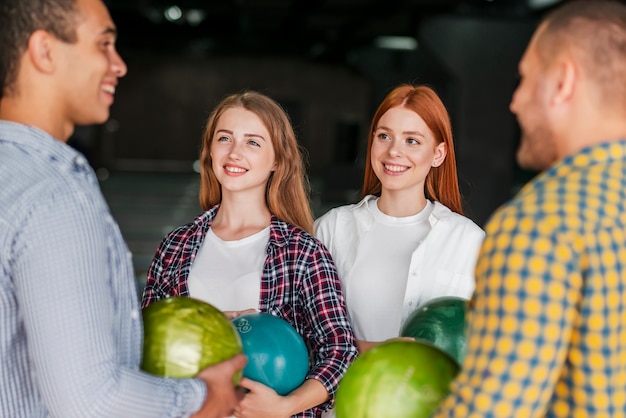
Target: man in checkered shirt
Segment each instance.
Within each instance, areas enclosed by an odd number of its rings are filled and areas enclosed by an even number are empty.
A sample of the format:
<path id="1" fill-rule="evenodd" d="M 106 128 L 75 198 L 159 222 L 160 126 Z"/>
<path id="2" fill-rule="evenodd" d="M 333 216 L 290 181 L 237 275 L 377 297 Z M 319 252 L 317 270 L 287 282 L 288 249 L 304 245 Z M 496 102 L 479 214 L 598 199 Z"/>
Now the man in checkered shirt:
<path id="1" fill-rule="evenodd" d="M 510 106 L 522 129 L 522 138 L 516 157 L 521 167 L 539 171 L 539 175 L 494 214 L 488 223 L 476 270 L 476 288 L 469 316 L 467 352 L 461 371 L 435 417 L 625 417 L 626 411 L 626 6 L 619 2 L 586 0 L 569 2 L 551 12 L 538 27 L 519 65 L 521 80 Z"/>

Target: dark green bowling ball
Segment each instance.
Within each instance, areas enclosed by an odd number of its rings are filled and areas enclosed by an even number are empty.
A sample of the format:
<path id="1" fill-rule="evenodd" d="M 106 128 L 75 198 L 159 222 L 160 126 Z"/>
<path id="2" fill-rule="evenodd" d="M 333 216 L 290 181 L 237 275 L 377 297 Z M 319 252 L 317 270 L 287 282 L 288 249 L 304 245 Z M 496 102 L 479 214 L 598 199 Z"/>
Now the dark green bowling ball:
<path id="1" fill-rule="evenodd" d="M 440 297 L 429 302 L 411 314 L 404 323 L 401 329 L 400 336 L 409 337 L 428 342 L 447 353 L 454 358 L 461 364 L 465 355 L 466 345 L 466 318 L 467 300 L 457 297 Z"/>

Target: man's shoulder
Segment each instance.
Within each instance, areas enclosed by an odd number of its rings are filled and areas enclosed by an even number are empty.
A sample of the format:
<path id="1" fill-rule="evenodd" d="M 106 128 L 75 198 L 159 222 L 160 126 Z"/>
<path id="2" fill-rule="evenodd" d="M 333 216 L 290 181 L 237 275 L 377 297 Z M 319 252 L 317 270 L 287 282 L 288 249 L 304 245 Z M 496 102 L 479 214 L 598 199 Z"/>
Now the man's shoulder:
<path id="1" fill-rule="evenodd" d="M 13 223 L 36 207 L 45 207 L 50 202 L 61 199 L 75 199 L 79 197 L 69 189 L 63 177 L 52 164 L 35 156 L 25 153 L 20 149 L 2 144 L 0 139 L 0 184 L 2 184 L 2 192 L 0 196 L 0 207 L 2 207 L 2 218 L 13 218 Z"/>

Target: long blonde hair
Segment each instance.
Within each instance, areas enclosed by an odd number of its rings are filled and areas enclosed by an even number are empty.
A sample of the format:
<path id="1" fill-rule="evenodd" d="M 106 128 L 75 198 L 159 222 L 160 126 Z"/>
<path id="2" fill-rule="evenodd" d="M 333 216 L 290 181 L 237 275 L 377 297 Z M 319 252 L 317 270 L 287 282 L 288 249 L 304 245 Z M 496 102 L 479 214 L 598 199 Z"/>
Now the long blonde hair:
<path id="1" fill-rule="evenodd" d="M 292 126 L 288 116 L 282 107 L 275 101 L 266 95 L 253 91 L 245 91 L 240 93 L 230 95 L 224 98 L 215 108 L 208 118 L 203 136 L 200 160 L 201 167 L 200 204 L 203 210 L 207 210 L 220 202 L 222 197 L 221 188 L 213 170 L 210 149 L 212 140 L 218 120 L 227 109 L 234 108 L 241 108 L 253 112 L 260 118 L 270 135 L 275 154 L 276 167 L 269 177 L 266 190 L 266 203 L 270 212 L 280 219 L 296 226 L 308 232 L 313 234 L 313 217 L 308 194 L 309 187 L 304 168 L 303 157 Z"/>

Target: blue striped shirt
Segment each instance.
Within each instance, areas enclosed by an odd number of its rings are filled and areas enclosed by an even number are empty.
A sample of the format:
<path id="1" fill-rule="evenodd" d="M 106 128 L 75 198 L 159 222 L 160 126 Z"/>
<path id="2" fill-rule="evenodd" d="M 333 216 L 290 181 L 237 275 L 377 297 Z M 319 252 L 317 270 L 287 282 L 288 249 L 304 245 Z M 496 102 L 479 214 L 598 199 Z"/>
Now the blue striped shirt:
<path id="1" fill-rule="evenodd" d="M 130 253 L 101 193 L 94 173 L 83 156 L 64 143 L 38 129 L 0 120 L 0 337 L 0 417 L 7 417 L 175 417 L 188 416 L 200 408 L 206 395 L 206 386 L 197 379 L 162 379 L 139 371 L 142 347 L 142 323 Z"/>

